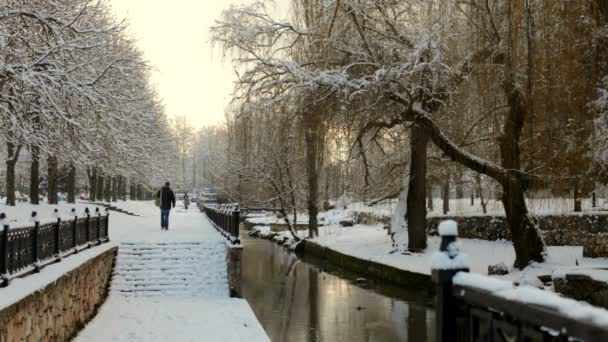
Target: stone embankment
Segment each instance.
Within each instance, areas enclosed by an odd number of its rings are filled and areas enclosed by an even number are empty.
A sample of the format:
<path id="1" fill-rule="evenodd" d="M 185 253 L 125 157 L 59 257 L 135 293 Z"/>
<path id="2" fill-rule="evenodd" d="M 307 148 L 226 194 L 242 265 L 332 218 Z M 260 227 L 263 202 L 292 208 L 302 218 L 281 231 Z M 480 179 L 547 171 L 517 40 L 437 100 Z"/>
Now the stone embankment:
<path id="1" fill-rule="evenodd" d="M 95 314 L 98 308 L 104 301 L 106 297 L 114 263 L 117 247 L 112 247 L 75 268 L 22 299 L 0 311 L 0 342 L 25 341 L 66 341 L 76 335 Z M 19 283 L 15 282 L 5 289 L 0 290 L 0 296 L 8 293 L 14 285 L 19 287 Z M 44 276 L 43 273 L 30 277 Z M 46 269 L 41 272 L 52 271 Z M 69 258 L 77 258 L 77 255 Z"/>

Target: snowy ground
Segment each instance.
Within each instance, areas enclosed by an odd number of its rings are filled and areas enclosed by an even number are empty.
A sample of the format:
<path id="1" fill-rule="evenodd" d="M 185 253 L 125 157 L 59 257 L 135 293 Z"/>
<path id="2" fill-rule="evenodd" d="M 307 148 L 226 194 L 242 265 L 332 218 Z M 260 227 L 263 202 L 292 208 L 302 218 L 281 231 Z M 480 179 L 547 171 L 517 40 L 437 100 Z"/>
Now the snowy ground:
<path id="1" fill-rule="evenodd" d="M 337 225 L 320 228 L 320 236 L 313 240 L 321 245 L 329 247 L 342 253 L 355 256 L 364 259 L 371 260 L 418 273 L 430 274 L 433 253 L 439 249 L 440 237 L 428 237 L 428 247 L 424 253 L 406 254 L 399 252 L 391 253 L 391 239 L 380 225 L 373 226 L 359 225 L 344 228 Z M 565 268 L 591 268 L 602 264 L 608 267 L 608 259 L 602 259 L 583 258 L 581 246 L 551 246 L 547 249 L 548 254 L 547 261 L 542 264 L 533 264 L 523 271 L 513 270 L 507 275 L 502 277 L 518 282 L 541 286 L 538 275 L 549 275 Z M 461 246 L 461 250 L 467 257 L 467 263 L 473 273 L 487 274 L 488 266 L 503 263 L 510 266 L 514 263 L 515 255 L 512 243 L 508 241 L 490 241 L 475 239 L 459 239 Z"/>
<path id="2" fill-rule="evenodd" d="M 381 225 L 356 225 L 352 227 L 341 227 L 338 222 L 347 218 L 355 211 L 367 211 L 389 215 L 387 208 L 372 208 L 355 203 L 346 210 L 333 210 L 320 214 L 320 220 L 328 225 L 319 228 L 319 237 L 312 241 L 345 254 L 351 255 L 362 259 L 371 260 L 406 270 L 424 274 L 430 274 L 432 257 L 433 253 L 439 249 L 440 237 L 428 237 L 428 249 L 424 253 L 406 254 L 399 251 L 395 252 L 390 237 Z M 546 262 L 541 264 L 533 264 L 522 271 L 510 267 L 510 273 L 500 278 L 520 283 L 538 286 L 543 286 L 537 277 L 541 275 L 557 275 L 577 270 L 586 274 L 591 274 L 595 279 L 608 278 L 607 272 L 597 268 L 608 268 L 608 258 L 584 258 L 582 247 L 578 246 L 550 246 L 548 250 L 548 256 Z M 490 241 L 475 239 L 459 239 L 461 246 L 461 251 L 467 255 L 468 264 L 472 272 L 483 274 L 487 274 L 488 266 L 503 263 L 508 266 L 513 265 L 515 258 L 514 250 L 511 241 Z M 263 236 L 271 233 L 269 227 L 262 224 L 255 227 Z M 257 217 L 256 222 L 266 223 L 276 219 L 273 217 L 263 218 Z M 302 238 L 308 235 L 308 231 L 300 231 Z M 282 232 L 282 236 L 291 237 L 289 232 Z"/>
<path id="3" fill-rule="evenodd" d="M 187 212 L 181 203 L 171 212 L 169 231 L 161 231 L 159 212 L 151 202 L 119 202 L 117 206 L 142 216 L 135 217 L 112 212 L 110 238 L 119 243 L 120 248 L 109 297 L 94 320 L 79 334 L 75 341 L 219 341 L 270 341 L 245 300 L 229 298 L 225 255 L 226 243 L 194 205 Z"/>

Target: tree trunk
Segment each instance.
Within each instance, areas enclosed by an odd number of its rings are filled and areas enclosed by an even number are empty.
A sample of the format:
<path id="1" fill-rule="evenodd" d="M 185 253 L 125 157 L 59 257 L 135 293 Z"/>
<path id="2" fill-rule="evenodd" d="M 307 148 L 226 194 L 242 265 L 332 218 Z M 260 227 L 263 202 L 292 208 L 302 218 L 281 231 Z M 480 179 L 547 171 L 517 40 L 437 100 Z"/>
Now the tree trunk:
<path id="1" fill-rule="evenodd" d="M 95 201 L 97 196 L 98 190 L 97 192 L 98 186 L 98 172 L 96 167 L 92 167 L 94 168 L 89 168 L 88 172 L 90 189 L 89 193 L 89 197 L 90 201 Z"/>
<path id="2" fill-rule="evenodd" d="M 123 176 L 123 201 L 127 201 L 127 178 Z"/>
<path id="3" fill-rule="evenodd" d="M 503 190 L 503 203 L 516 255 L 514 266 L 520 269 L 524 268 L 534 261 L 543 263 L 545 255 L 545 246 L 539 231 L 530 217 L 526 205 L 524 192 L 527 187 L 521 176 L 508 173 L 501 183 Z M 524 122 L 526 110 L 520 92 L 516 90 L 514 80 L 506 85 L 506 93 L 510 107 L 505 119 L 503 135 L 500 142 L 501 158 L 501 166 L 506 170 L 520 170 L 521 165 L 521 154 L 519 142 Z M 511 75 L 511 81 L 515 77 Z"/>
<path id="4" fill-rule="evenodd" d="M 442 188 L 443 208 L 443 214 L 446 215 L 449 213 L 450 209 L 450 202 L 449 204 L 450 198 L 450 184 L 449 179 L 446 179 L 444 183 Z"/>
<path id="5" fill-rule="evenodd" d="M 475 182 L 476 180 L 477 188 L 477 192 L 479 196 L 480 200 L 480 204 L 482 208 L 483 213 L 486 214 L 487 212 L 487 204 L 484 198 L 481 178 L 481 174 L 480 173 L 476 173 Z"/>
<path id="6" fill-rule="evenodd" d="M 122 200 L 123 196 L 123 186 L 124 178 L 121 176 L 117 176 L 117 200 Z"/>
<path id="7" fill-rule="evenodd" d="M 40 192 L 39 188 L 40 180 L 40 148 L 37 146 L 31 146 L 31 159 L 32 157 L 30 168 L 30 184 L 29 191 L 30 203 L 33 204 L 38 205 L 40 201 L 39 200 Z"/>
<path id="8" fill-rule="evenodd" d="M 104 182 L 105 178 L 102 172 L 98 171 L 97 172 L 97 183 L 96 194 L 97 201 L 103 202 L 104 200 Z"/>
<path id="9" fill-rule="evenodd" d="M 121 177 L 122 180 L 121 185 L 122 183 L 121 196 L 122 200 L 125 201 L 127 200 L 127 181 L 126 177 L 122 176 Z"/>
<path id="10" fill-rule="evenodd" d="M 111 201 L 113 202 L 117 202 L 118 196 L 118 178 L 117 176 L 113 176 L 109 179 L 111 179 Z"/>
<path id="11" fill-rule="evenodd" d="M 309 226 L 309 239 L 318 236 L 318 225 L 317 221 L 318 207 L 318 156 L 318 133 L 317 128 L 312 119 L 308 119 L 305 129 L 306 159 L 308 194 L 307 202 L 309 219 L 308 228 Z"/>
<path id="12" fill-rule="evenodd" d="M 132 179 L 131 181 L 130 179 L 130 189 L 129 194 L 130 200 L 137 200 L 136 186 Z"/>
<path id="13" fill-rule="evenodd" d="M 581 212 L 582 210 L 582 204 L 580 196 L 579 185 L 578 179 L 574 179 L 574 188 L 573 192 L 574 202 L 574 212 Z"/>
<path id="14" fill-rule="evenodd" d="M 112 177 L 110 176 L 106 176 L 104 181 L 105 185 L 104 196 L 105 202 L 106 202 L 110 203 L 112 200 L 111 194 L 112 184 Z"/>
<path id="15" fill-rule="evenodd" d="M 531 219 L 527 210 L 522 184 L 514 177 L 511 181 L 503 185 L 503 197 L 502 201 L 505 208 L 508 224 L 510 228 L 513 244 L 516 254 L 515 267 L 521 269 L 526 267 L 533 261 L 540 262 L 544 262 L 545 247 L 537 227 Z"/>
<path id="16" fill-rule="evenodd" d="M 427 207 L 429 211 L 433 211 L 434 209 L 433 197 L 432 190 L 432 186 L 431 184 L 427 182 L 426 192 L 427 198 Z"/>
<path id="17" fill-rule="evenodd" d="M 76 168 L 72 162 L 68 167 L 67 186 L 67 202 L 73 205 L 76 201 Z"/>
<path id="18" fill-rule="evenodd" d="M 14 143 L 10 142 L 7 142 L 7 150 L 8 154 L 6 164 L 7 164 L 6 179 L 6 194 L 7 198 L 6 201 L 6 205 L 11 206 L 16 206 L 15 181 L 15 168 L 19 155 L 22 146 L 15 147 Z"/>
<path id="19" fill-rule="evenodd" d="M 456 184 L 456 198 L 459 199 L 464 199 L 464 192 L 463 190 L 461 181 L 458 181 Z"/>
<path id="20" fill-rule="evenodd" d="M 426 233 L 426 208 L 424 200 L 426 197 L 426 171 L 427 155 L 428 137 L 422 128 L 418 125 L 412 125 L 410 132 L 410 146 L 411 150 L 409 183 L 407 197 L 408 242 L 408 250 L 418 252 L 422 251 L 427 248 Z"/>
<path id="21" fill-rule="evenodd" d="M 47 163 L 48 171 L 47 175 L 48 187 L 48 204 L 56 204 L 58 203 L 57 199 L 58 193 L 57 181 L 58 171 L 58 165 L 57 158 L 51 154 L 47 158 Z"/>

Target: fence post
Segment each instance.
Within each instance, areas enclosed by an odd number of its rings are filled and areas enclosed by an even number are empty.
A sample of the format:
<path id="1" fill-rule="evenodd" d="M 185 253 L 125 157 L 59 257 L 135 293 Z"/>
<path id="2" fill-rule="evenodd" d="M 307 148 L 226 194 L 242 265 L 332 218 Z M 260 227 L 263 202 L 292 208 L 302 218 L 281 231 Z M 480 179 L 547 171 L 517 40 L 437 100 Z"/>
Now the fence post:
<path id="1" fill-rule="evenodd" d="M 40 225 L 39 221 L 36 217 L 37 215 L 36 211 L 32 211 L 32 218 L 34 221 L 34 226 L 32 242 L 32 262 L 34 266 L 34 270 L 37 274 L 38 273 L 40 272 L 40 268 L 38 264 L 39 256 L 38 252 L 39 240 L 39 225 Z"/>
<path id="2" fill-rule="evenodd" d="M 99 210 L 99 208 L 96 208 L 97 217 L 96 228 L 97 234 L 97 238 L 98 242 L 100 242 L 101 236 L 101 214 Z"/>
<path id="3" fill-rule="evenodd" d="M 55 246 L 55 251 L 54 249 L 56 261 L 61 261 L 62 257 L 61 256 L 60 236 L 61 218 L 57 218 L 57 222 L 55 226 L 54 234 Z"/>
<path id="4" fill-rule="evenodd" d="M 52 217 L 56 219 L 57 223 L 55 229 L 55 253 L 58 258 L 61 259 L 61 216 L 58 209 L 56 207 L 53 212 Z"/>
<path id="5" fill-rule="evenodd" d="M 234 239 L 233 243 L 236 244 L 240 244 L 239 232 L 240 220 L 240 212 L 239 205 L 235 203 L 233 214 L 233 231 L 234 231 L 233 235 Z"/>
<path id="6" fill-rule="evenodd" d="M 90 241 L 90 212 L 88 208 L 89 207 L 85 208 L 86 220 L 86 235 L 85 233 L 86 239 L 86 243 L 89 243 Z"/>
<path id="7" fill-rule="evenodd" d="M 229 205 L 227 208 L 225 213 L 226 217 L 226 225 L 224 228 L 225 232 L 227 233 L 226 236 L 231 243 L 232 241 L 232 205 Z"/>
<path id="8" fill-rule="evenodd" d="M 77 224 L 78 218 L 75 214 L 75 209 L 72 209 L 72 213 L 74 213 L 74 217 L 73 215 L 74 220 L 72 225 L 73 243 L 73 248 L 75 249 L 75 253 L 79 252 L 78 251 L 77 246 L 78 246 L 77 237 Z"/>
<path id="9" fill-rule="evenodd" d="M 0 255 L 0 286 L 5 287 L 9 285 L 10 281 L 8 269 L 8 243 L 9 227 L 7 218 L 5 213 L 0 213 L 0 223 L 3 227 L 3 234 L 1 244 L 1 249 L 2 253 Z"/>
<path id="10" fill-rule="evenodd" d="M 457 240 L 457 226 L 456 221 L 443 221 L 439 226 L 439 234 L 441 237 L 441 242 L 440 251 L 434 254 L 432 264 L 432 277 L 437 286 L 436 321 L 436 341 L 441 342 L 448 342 L 457 340 L 457 334 L 462 335 L 464 332 L 457 330 L 457 321 L 458 301 L 452 296 L 453 286 L 452 278 L 457 272 L 469 272 L 463 255 L 459 255 Z"/>
<path id="11" fill-rule="evenodd" d="M 105 233 L 104 238 L 108 238 L 109 241 L 109 217 L 110 215 L 109 208 L 106 208 L 106 214 L 105 229 Z"/>

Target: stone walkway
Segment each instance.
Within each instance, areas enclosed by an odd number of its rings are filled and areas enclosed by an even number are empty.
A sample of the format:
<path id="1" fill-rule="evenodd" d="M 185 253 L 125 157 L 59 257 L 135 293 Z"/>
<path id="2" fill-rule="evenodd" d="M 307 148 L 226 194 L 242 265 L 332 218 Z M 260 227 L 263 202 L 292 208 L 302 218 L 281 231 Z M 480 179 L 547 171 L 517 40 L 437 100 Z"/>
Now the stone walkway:
<path id="1" fill-rule="evenodd" d="M 215 231 L 206 217 L 195 208 L 172 210 L 169 231 L 161 231 L 158 210 L 151 205 L 131 203 L 132 207 L 125 209 L 143 215 L 138 217 L 112 213 L 111 238 L 119 243 L 119 249 L 108 299 L 95 318 L 79 335 L 75 341 L 198 341 L 270 341 L 254 315 L 247 302 L 241 299 L 229 298 L 226 258 L 226 245 L 222 237 Z"/>

